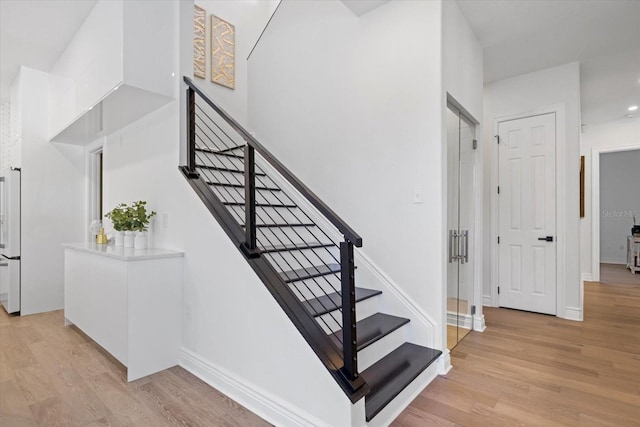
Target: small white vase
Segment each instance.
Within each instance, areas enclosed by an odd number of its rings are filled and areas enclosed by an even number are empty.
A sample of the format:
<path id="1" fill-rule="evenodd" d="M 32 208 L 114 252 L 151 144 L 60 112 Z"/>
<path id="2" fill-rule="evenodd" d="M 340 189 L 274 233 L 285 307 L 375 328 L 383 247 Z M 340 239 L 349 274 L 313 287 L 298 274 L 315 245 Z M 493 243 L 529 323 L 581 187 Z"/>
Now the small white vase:
<path id="1" fill-rule="evenodd" d="M 123 247 L 124 245 L 124 232 L 122 231 L 115 231 L 114 236 L 114 240 L 116 248 L 117 247 Z"/>
<path id="2" fill-rule="evenodd" d="M 144 231 L 140 231 L 142 232 L 137 232 L 135 238 L 135 249 L 147 249 L 147 233 Z"/>
<path id="3" fill-rule="evenodd" d="M 135 232 L 133 231 L 125 231 L 124 234 L 124 247 L 127 248 L 133 248 L 134 246 L 135 236 Z"/>

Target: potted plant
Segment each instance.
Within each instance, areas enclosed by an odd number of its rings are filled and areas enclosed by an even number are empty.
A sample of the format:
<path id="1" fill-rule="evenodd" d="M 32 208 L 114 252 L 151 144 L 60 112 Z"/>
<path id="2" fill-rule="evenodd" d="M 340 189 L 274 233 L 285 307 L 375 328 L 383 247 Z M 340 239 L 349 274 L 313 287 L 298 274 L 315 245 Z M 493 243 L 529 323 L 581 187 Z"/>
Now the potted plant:
<path id="1" fill-rule="evenodd" d="M 147 214 L 146 205 L 147 201 L 136 201 L 128 209 L 132 230 L 137 232 L 136 234 L 134 247 L 137 249 L 147 249 L 147 237 L 146 232 L 148 228 L 151 218 L 157 214 L 154 210 Z"/>
<path id="2" fill-rule="evenodd" d="M 115 233 L 114 239 L 115 241 L 115 246 L 124 246 L 124 235 L 126 231 L 132 231 L 129 210 L 130 209 L 126 203 L 120 203 L 109 212 L 103 215 L 111 220 Z"/>

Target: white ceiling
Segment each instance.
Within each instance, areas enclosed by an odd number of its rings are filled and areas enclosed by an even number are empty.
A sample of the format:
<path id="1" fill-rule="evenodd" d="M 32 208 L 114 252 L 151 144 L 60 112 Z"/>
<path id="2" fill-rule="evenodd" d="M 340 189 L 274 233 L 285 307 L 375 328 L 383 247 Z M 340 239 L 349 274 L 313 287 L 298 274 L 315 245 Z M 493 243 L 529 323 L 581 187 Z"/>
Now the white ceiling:
<path id="1" fill-rule="evenodd" d="M 456 0 L 484 49 L 484 81 L 490 82 L 575 61 L 581 61 L 582 111 L 583 123 L 594 123 L 623 117 L 630 104 L 640 105 L 640 0 Z M 8 101 L 10 86 L 20 64 L 48 72 L 98 0 L 0 0 L 0 98 Z M 387 2 L 389 0 L 342 0 L 356 15 L 361 15 Z"/>
<path id="2" fill-rule="evenodd" d="M 10 97 L 10 86 L 21 64 L 44 71 L 49 71 L 80 26 L 95 5 L 98 0 L 0 0 L 0 98 L 4 101 L 8 101 Z"/>
<path id="3" fill-rule="evenodd" d="M 640 105 L 640 0 L 458 0 L 456 1 L 484 49 L 484 79 L 486 83 L 576 61 L 581 63 L 582 120 L 588 124 L 623 118 L 629 105 Z"/>

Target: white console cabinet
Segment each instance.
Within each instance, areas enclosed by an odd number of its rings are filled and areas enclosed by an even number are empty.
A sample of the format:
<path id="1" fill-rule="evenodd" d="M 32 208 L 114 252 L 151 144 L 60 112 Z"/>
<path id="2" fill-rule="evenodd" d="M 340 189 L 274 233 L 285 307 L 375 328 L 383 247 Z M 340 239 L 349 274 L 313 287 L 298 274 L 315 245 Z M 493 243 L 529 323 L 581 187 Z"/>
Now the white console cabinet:
<path id="1" fill-rule="evenodd" d="M 159 249 L 137 250 L 90 244 L 65 244 L 65 298 L 64 310 L 67 323 L 74 324 L 128 368 L 127 376 L 129 381 L 178 365 L 181 342 L 181 322 L 183 253 Z"/>

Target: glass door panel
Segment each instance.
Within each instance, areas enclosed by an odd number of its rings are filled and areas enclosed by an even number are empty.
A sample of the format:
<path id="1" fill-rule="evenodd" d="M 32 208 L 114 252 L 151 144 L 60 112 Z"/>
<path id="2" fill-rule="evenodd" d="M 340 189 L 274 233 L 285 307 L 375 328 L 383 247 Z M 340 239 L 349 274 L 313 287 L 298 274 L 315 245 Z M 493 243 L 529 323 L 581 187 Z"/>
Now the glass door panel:
<path id="1" fill-rule="evenodd" d="M 447 112 L 447 204 L 448 239 L 447 314 L 447 338 L 448 348 L 453 348 L 472 328 L 473 317 L 472 313 L 473 307 L 474 257 L 473 236 L 475 216 L 474 203 L 474 154 L 473 141 L 475 134 L 475 125 L 452 107 Z"/>

